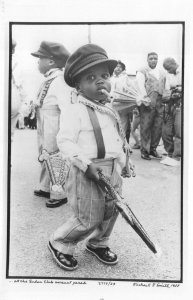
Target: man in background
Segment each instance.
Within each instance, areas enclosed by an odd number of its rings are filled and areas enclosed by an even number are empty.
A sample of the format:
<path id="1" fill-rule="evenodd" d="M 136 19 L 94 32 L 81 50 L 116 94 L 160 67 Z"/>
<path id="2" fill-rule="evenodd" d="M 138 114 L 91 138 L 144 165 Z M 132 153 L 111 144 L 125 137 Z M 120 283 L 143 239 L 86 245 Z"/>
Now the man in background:
<path id="1" fill-rule="evenodd" d="M 11 92 L 11 141 L 13 141 L 13 138 L 16 126 L 20 113 L 20 111 L 21 107 L 26 95 L 25 94 L 23 87 L 21 75 L 19 72 L 18 62 L 16 61 L 15 56 L 15 49 L 17 44 L 15 40 L 12 40 L 12 73 Z"/>
<path id="2" fill-rule="evenodd" d="M 164 60 L 163 65 L 164 69 L 168 72 L 167 85 L 167 89 L 169 92 L 164 99 L 164 120 L 162 128 L 162 137 L 165 149 L 169 157 L 174 158 L 181 156 L 181 111 L 182 89 L 182 76 L 180 67 L 174 59 L 169 57 Z"/>
<path id="3" fill-rule="evenodd" d="M 163 106 L 161 101 L 163 92 L 165 87 L 165 75 L 162 71 L 157 68 L 158 58 L 158 54 L 154 52 L 150 52 L 147 57 L 147 66 L 138 70 L 136 76 L 137 83 L 141 94 L 143 99 L 139 105 L 140 117 L 140 125 L 141 147 L 141 157 L 147 160 L 151 160 L 151 156 L 160 159 L 161 157 L 156 150 L 160 140 L 161 136 L 163 117 Z"/>

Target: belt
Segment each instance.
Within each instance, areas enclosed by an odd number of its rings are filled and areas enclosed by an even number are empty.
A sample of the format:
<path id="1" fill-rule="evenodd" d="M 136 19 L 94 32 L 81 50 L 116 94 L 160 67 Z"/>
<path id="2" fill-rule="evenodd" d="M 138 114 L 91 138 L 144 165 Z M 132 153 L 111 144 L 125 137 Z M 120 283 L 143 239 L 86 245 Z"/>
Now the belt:
<path id="1" fill-rule="evenodd" d="M 50 105 L 46 106 L 40 107 L 38 105 L 37 109 L 44 110 L 44 111 L 47 110 L 52 110 L 60 112 L 60 110 L 58 106 L 59 105 Z"/>

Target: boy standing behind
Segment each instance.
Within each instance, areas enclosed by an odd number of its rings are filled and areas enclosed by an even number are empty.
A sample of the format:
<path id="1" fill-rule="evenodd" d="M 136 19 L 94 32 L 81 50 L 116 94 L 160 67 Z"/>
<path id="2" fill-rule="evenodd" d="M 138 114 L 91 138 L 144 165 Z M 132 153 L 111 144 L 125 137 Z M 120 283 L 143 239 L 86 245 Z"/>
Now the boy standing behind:
<path id="1" fill-rule="evenodd" d="M 70 90 L 63 80 L 63 69 L 69 56 L 69 53 L 64 46 L 58 43 L 43 41 L 40 46 L 39 51 L 30 54 L 33 56 L 39 58 L 38 67 L 40 73 L 44 75 L 45 79 L 39 90 L 36 104 L 37 124 L 39 154 L 41 155 L 42 151 L 45 150 L 50 154 L 58 151 L 56 137 L 59 130 L 60 122 L 60 117 L 61 111 L 66 109 L 66 107 L 70 102 Z M 58 193 L 51 188 L 51 184 L 48 172 L 46 168 L 45 161 L 41 165 L 41 170 L 40 177 L 39 188 L 33 192 L 37 196 L 49 198 L 46 202 L 46 207 L 57 207 L 67 202 L 65 191 Z"/>
<path id="2" fill-rule="evenodd" d="M 120 176 L 117 171 L 117 163 L 119 162 L 122 168 L 124 166 L 125 158 L 123 151 L 123 132 L 121 128 L 119 120 L 115 112 L 104 104 L 106 97 L 103 90 L 109 93 L 111 89 L 110 78 L 118 61 L 108 59 L 105 50 L 98 46 L 93 44 L 89 44 L 81 47 L 71 55 L 67 62 L 64 76 L 67 83 L 70 87 L 75 87 L 78 93 L 78 103 L 72 105 L 68 111 L 61 116 L 61 126 L 57 139 L 59 148 L 63 156 L 71 160 L 71 165 L 68 177 L 67 186 L 67 191 L 69 200 L 73 208 L 73 216 L 53 233 L 50 239 L 48 247 L 58 265 L 66 270 L 75 270 L 79 264 L 73 255 L 77 243 L 89 236 L 86 247 L 86 249 L 97 257 L 102 262 L 109 265 L 116 264 L 118 261 L 117 255 L 111 251 L 108 245 L 110 236 L 118 215 L 118 211 L 115 207 L 113 199 L 106 196 L 97 183 L 99 179 L 98 171 L 102 170 L 104 174 L 109 177 L 112 184 L 119 192 L 121 189 L 122 181 Z"/>

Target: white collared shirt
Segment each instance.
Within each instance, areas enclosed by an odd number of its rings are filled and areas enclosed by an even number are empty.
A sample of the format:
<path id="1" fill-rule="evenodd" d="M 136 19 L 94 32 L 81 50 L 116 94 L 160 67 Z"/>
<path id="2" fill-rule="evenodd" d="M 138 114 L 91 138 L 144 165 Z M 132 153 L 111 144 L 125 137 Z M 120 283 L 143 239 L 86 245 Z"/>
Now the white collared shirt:
<path id="1" fill-rule="evenodd" d="M 167 73 L 167 79 L 168 89 L 173 88 L 171 87 L 176 87 L 178 85 L 182 85 L 182 74 L 181 69 L 179 66 L 176 71 L 176 74 L 171 74 Z"/>
<path id="2" fill-rule="evenodd" d="M 63 156 L 71 159 L 73 163 L 83 171 L 86 171 L 87 167 L 91 162 L 91 159 L 97 158 L 97 146 L 92 124 L 91 123 L 86 106 L 81 103 L 77 103 L 69 106 L 67 110 L 62 112 L 61 117 L 60 130 L 58 134 L 57 139 L 58 146 Z M 106 153 L 105 158 L 117 158 L 122 168 L 125 162 L 125 156 L 122 149 L 123 142 L 118 132 L 117 127 L 116 120 L 109 115 L 95 110 L 101 129 L 103 137 L 105 148 Z"/>
<path id="3" fill-rule="evenodd" d="M 43 107 L 44 107 L 52 105 L 58 105 L 60 109 L 65 106 L 71 103 L 71 91 L 72 89 L 65 83 L 64 78 L 64 72 L 61 70 L 57 68 L 58 69 L 52 69 L 48 71 L 45 75 L 45 79 L 42 84 L 38 93 L 39 94 L 36 103 L 36 105 L 40 105 L 40 102 L 41 94 L 43 91 L 44 86 L 46 81 L 50 79 L 55 78 L 51 83 L 49 87 L 46 95 L 43 101 Z"/>
<path id="4" fill-rule="evenodd" d="M 144 98 L 145 96 L 146 98 L 147 94 L 145 87 L 145 76 L 142 72 L 138 71 L 136 75 L 136 79 L 140 92 Z M 156 67 L 157 68 L 151 69 L 148 65 L 148 70 L 149 74 L 153 75 L 158 81 L 163 74 L 163 72 Z"/>

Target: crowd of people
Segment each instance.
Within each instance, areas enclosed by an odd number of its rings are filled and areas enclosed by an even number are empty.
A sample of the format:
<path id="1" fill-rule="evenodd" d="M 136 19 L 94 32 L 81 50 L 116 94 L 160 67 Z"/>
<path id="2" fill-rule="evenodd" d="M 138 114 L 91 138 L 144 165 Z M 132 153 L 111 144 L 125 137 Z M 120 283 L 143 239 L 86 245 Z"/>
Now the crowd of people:
<path id="1" fill-rule="evenodd" d="M 141 150 L 141 159 L 151 160 L 151 157 L 161 159 L 161 155 L 156 150 L 162 138 L 166 154 L 171 158 L 177 158 L 181 156 L 181 112 L 182 84 L 181 71 L 176 61 L 172 58 L 166 58 L 163 63 L 163 67 L 168 72 L 165 72 L 157 67 L 158 59 L 158 53 L 152 52 L 147 55 L 147 66 L 137 70 L 135 81 L 138 87 L 139 97 L 136 97 L 137 107 L 132 110 L 132 113 L 127 113 L 127 109 L 119 114 L 126 134 L 128 142 L 131 134 L 135 142 L 132 148 Z M 112 78 L 112 88 L 114 92 L 119 91 L 126 95 L 132 80 L 126 72 L 125 65 L 121 62 L 118 61 L 117 67 L 115 68 L 113 77 Z M 168 76 L 167 73 L 171 74 L 174 76 Z M 138 130 L 140 134 L 136 134 Z"/>
<path id="2" fill-rule="evenodd" d="M 22 129 L 28 128 L 33 129 L 37 129 L 37 121 L 35 107 L 33 101 L 27 101 L 27 94 L 24 87 L 23 80 L 23 79 L 20 73 L 18 61 L 16 60 L 14 55 L 17 44 L 15 40 L 13 40 L 12 43 L 12 71 L 11 92 L 12 96 L 11 107 L 11 139 L 13 142 L 14 131 L 15 133 L 15 128 Z"/>
<path id="3" fill-rule="evenodd" d="M 147 55 L 147 65 L 137 71 L 136 75 L 133 79 L 127 74 L 125 63 L 108 58 L 105 50 L 96 44 L 89 44 L 79 47 L 72 55 L 62 44 L 51 42 L 43 41 L 38 50 L 30 54 L 38 59 L 38 69 L 45 79 L 40 87 L 36 101 L 32 102 L 28 121 L 37 118 L 37 131 L 39 154 L 39 159 L 41 167 L 39 186 L 33 193 L 37 196 L 47 198 L 46 203 L 47 207 L 53 208 L 69 202 L 73 209 L 72 216 L 51 235 L 48 247 L 59 266 L 66 270 L 75 270 L 79 264 L 73 255 L 78 242 L 88 237 L 86 249 L 107 265 L 112 265 L 118 263 L 118 257 L 109 247 L 109 239 L 118 215 L 114 201 L 99 185 L 99 175 L 101 171 L 109 178 L 111 183 L 117 191 L 121 193 L 122 177 L 128 177 L 127 170 L 125 163 L 127 153 L 139 149 L 141 153 L 141 158 L 149 161 L 153 157 L 159 159 L 161 158 L 157 148 L 162 138 L 166 150 L 169 157 L 180 156 L 181 122 L 181 80 L 179 66 L 173 58 L 166 58 L 162 65 L 167 72 L 157 69 L 158 53 L 152 52 Z M 53 173 L 56 166 L 52 165 L 49 156 L 58 157 L 57 164 L 57 171 L 60 166 L 58 162 L 65 161 L 70 167 L 65 174 L 65 184 L 61 187 L 53 179 Z M 130 106 L 130 95 L 135 85 L 136 92 L 135 104 Z M 120 103 L 124 97 L 125 110 L 116 110 L 115 101 Z M 131 134 L 135 142 L 131 151 L 130 142 Z M 27 126 L 27 119 L 24 115 L 24 126 Z M 173 78 L 168 78 L 167 73 L 173 74 Z M 21 107 L 18 104 L 17 119 Z M 41 158 L 45 153 L 49 155 L 45 159 Z M 59 174 L 64 175 L 60 169 Z M 12 123 L 12 129 L 16 123 Z"/>
<path id="4" fill-rule="evenodd" d="M 33 129 L 37 129 L 37 120 L 35 108 L 33 102 L 34 101 L 30 101 L 30 103 L 26 102 L 24 102 L 21 106 L 21 107 L 19 111 L 18 118 L 16 126 L 19 129 L 23 129 L 28 128 Z"/>

